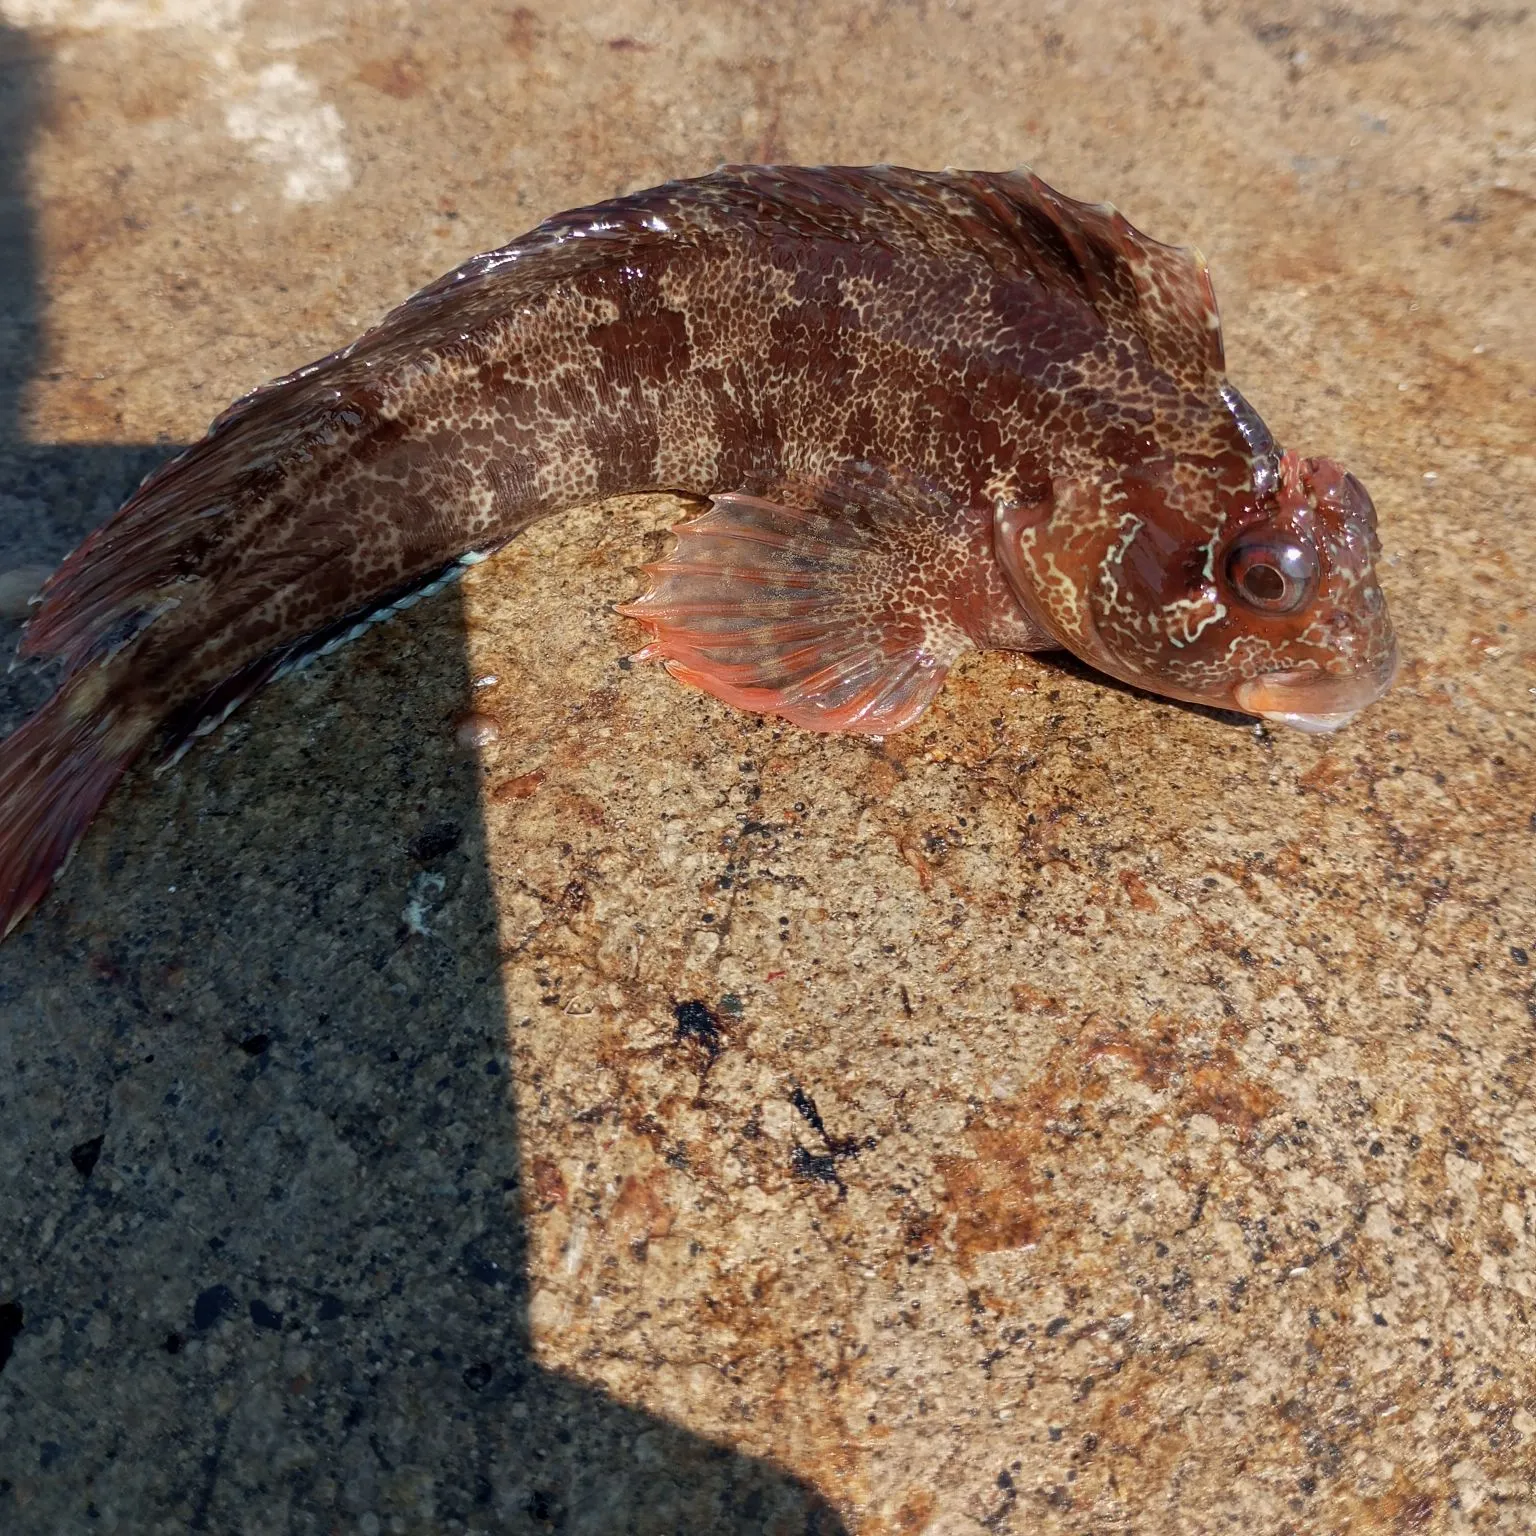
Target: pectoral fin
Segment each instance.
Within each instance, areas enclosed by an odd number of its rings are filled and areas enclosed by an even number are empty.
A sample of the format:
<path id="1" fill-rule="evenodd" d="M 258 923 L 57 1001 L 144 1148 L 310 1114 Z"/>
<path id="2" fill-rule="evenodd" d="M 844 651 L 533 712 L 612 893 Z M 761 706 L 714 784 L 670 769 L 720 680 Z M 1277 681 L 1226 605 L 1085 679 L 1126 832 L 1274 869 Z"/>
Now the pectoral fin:
<path id="1" fill-rule="evenodd" d="M 888 734 L 912 724 L 937 694 L 953 661 L 972 643 L 955 612 L 953 579 L 970 553 L 956 544 L 973 537 L 963 517 L 927 494 L 870 474 L 813 487 L 788 486 L 773 499 L 739 493 L 716 497 L 709 512 L 675 527 L 676 547 L 667 558 L 646 567 L 652 590 L 617 611 L 646 625 L 654 637 L 640 655 L 661 661 L 672 675 L 740 708 L 777 715 L 812 731 Z"/>

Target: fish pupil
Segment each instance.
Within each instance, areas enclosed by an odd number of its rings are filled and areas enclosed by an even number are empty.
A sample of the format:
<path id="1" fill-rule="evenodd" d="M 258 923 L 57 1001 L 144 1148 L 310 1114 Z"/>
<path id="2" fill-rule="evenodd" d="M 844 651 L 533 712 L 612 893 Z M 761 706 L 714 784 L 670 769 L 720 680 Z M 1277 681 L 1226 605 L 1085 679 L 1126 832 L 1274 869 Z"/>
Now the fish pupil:
<path id="1" fill-rule="evenodd" d="M 1285 595 L 1287 583 L 1283 574 L 1273 565 L 1255 562 L 1244 574 L 1243 585 L 1246 595 L 1258 602 L 1268 604 L 1280 601 Z"/>

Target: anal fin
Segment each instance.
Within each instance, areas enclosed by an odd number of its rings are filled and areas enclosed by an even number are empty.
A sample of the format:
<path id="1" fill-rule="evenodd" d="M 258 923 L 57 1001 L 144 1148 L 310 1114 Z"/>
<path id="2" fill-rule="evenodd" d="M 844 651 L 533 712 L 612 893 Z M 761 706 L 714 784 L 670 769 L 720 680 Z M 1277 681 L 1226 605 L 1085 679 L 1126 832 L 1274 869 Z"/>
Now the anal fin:
<path id="1" fill-rule="evenodd" d="M 966 570 L 978 559 L 991 559 L 980 515 L 956 508 L 934 493 L 896 483 L 882 472 L 862 470 L 813 486 L 787 485 L 770 498 L 736 493 L 715 497 L 710 511 L 673 529 L 677 545 L 668 557 L 644 568 L 653 585 L 645 595 L 617 611 L 648 626 L 653 638 L 640 655 L 661 661 L 671 674 L 738 708 L 780 716 L 801 727 L 822 732 L 892 733 L 912 724 L 937 694 L 954 660 L 974 643 L 962 619 Z"/>

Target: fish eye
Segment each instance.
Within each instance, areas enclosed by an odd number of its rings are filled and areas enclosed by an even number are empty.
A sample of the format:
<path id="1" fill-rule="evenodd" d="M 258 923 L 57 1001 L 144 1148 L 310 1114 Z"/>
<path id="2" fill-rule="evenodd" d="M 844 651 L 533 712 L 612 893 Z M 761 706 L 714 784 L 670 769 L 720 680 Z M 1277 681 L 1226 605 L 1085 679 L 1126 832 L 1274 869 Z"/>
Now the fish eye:
<path id="1" fill-rule="evenodd" d="M 1242 537 L 1229 552 L 1226 563 L 1227 583 L 1244 603 L 1261 612 L 1273 614 L 1290 613 L 1302 606 L 1312 593 L 1317 578 L 1317 558 L 1310 546 L 1295 539 L 1269 533 Z"/>

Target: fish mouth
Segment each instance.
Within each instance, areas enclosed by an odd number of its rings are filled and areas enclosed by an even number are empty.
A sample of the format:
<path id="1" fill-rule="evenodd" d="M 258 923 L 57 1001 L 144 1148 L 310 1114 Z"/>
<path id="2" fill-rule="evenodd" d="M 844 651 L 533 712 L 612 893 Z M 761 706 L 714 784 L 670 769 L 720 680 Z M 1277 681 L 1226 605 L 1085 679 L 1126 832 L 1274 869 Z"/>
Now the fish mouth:
<path id="1" fill-rule="evenodd" d="M 1246 713 L 1311 734 L 1328 734 L 1340 729 L 1388 690 L 1396 674 L 1398 662 L 1395 650 L 1379 668 L 1367 673 L 1340 676 L 1308 671 L 1279 672 L 1256 677 L 1239 685 L 1233 693 L 1238 707 Z"/>

